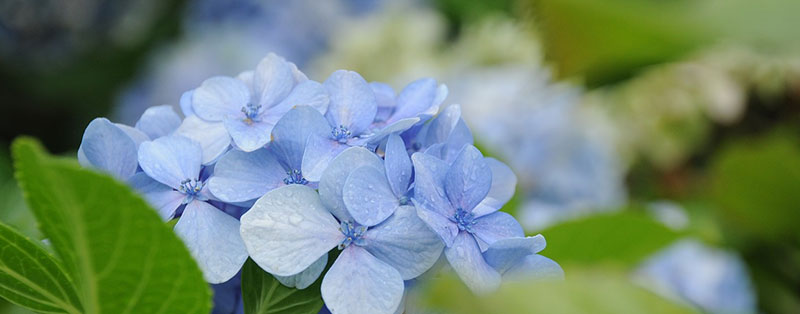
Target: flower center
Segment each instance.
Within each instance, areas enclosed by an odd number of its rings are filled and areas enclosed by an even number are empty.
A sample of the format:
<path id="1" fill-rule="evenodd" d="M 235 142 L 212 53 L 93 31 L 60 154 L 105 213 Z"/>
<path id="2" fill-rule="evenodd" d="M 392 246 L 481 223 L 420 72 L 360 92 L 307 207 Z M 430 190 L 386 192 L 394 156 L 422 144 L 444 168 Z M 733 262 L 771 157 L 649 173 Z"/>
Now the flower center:
<path id="1" fill-rule="evenodd" d="M 353 222 L 346 221 L 342 222 L 339 229 L 345 236 L 344 240 L 338 245 L 338 249 L 342 250 L 351 244 L 362 245 L 364 244 L 364 240 L 361 238 L 366 231 L 367 230 L 367 226 L 356 226 Z"/>
<path id="2" fill-rule="evenodd" d="M 473 226 L 477 223 L 474 219 L 474 214 L 470 212 L 466 211 L 459 207 L 456 212 L 452 218 L 450 218 L 451 221 L 457 224 L 458 228 L 462 231 L 466 231 L 470 233 L 474 233 Z"/>
<path id="3" fill-rule="evenodd" d="M 287 176 L 283 181 L 286 185 L 294 184 L 306 185 L 308 182 L 302 175 L 301 171 L 299 170 L 289 170 L 291 171 L 287 171 Z"/>
<path id="4" fill-rule="evenodd" d="M 404 206 L 404 205 L 408 205 L 410 200 L 407 196 L 403 196 L 399 198 L 399 205 Z"/>
<path id="5" fill-rule="evenodd" d="M 257 121 L 257 118 L 261 105 L 247 104 L 247 105 L 241 108 L 241 112 L 243 113 L 245 117 L 242 121 L 248 124 L 248 125 L 253 123 L 253 122 Z"/>
<path id="6" fill-rule="evenodd" d="M 186 195 L 186 196 L 183 202 L 185 204 L 191 202 L 192 200 L 200 198 L 200 191 L 204 188 L 205 183 L 199 180 L 195 179 L 186 179 L 182 181 L 178 191 Z"/>
<path id="7" fill-rule="evenodd" d="M 331 132 L 333 139 L 336 140 L 341 143 L 346 143 L 348 139 L 352 136 L 351 131 L 349 131 L 345 126 L 339 125 L 341 126 L 335 127 L 333 128 Z"/>

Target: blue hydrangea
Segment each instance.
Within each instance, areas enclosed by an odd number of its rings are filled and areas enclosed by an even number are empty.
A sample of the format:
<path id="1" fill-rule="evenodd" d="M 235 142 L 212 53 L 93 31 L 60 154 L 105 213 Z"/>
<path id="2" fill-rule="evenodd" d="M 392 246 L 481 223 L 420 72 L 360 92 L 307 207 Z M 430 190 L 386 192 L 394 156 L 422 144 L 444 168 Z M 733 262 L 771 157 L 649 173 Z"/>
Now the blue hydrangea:
<path id="1" fill-rule="evenodd" d="M 438 112 L 448 88 L 427 77 L 410 83 L 398 94 L 382 82 L 367 83 L 357 72 L 338 70 L 322 83 L 313 82 L 283 58 L 269 54 L 254 70 L 234 77 L 214 77 L 180 96 L 183 120 L 168 106 L 151 107 L 132 128 L 97 118 L 87 127 L 78 155 L 82 164 L 111 174 L 139 191 L 165 220 L 176 219 L 175 231 L 184 241 L 208 280 L 219 293 L 220 311 L 241 310 L 237 274 L 248 256 L 284 285 L 303 290 L 323 276 L 321 290 L 327 309 L 334 313 L 393 313 L 402 309 L 405 289 L 440 261 L 447 263 L 475 293 L 493 291 L 504 280 L 562 278 L 563 272 L 557 263 L 539 254 L 546 245 L 543 235 L 527 237 L 514 217 L 498 210 L 513 197 L 518 179 L 509 167 L 496 159 L 484 157 L 476 147 L 458 105 L 451 105 Z M 341 251 L 327 273 L 323 274 L 331 250 Z"/>

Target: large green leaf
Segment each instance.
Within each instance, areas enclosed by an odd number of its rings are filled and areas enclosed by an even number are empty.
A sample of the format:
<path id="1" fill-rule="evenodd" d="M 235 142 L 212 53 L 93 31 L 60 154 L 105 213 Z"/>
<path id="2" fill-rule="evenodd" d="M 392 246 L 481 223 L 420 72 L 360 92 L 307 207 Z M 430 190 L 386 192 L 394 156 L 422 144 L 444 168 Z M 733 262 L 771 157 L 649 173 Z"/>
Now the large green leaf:
<path id="1" fill-rule="evenodd" d="M 76 294 L 75 287 L 54 258 L 44 249 L 24 236 L 4 224 L 0 223 L 0 296 L 22 306 L 42 312 L 69 313 L 81 314 L 81 305 Z"/>
<path id="2" fill-rule="evenodd" d="M 794 137 L 776 134 L 765 139 L 755 140 L 745 140 L 727 147 L 714 162 L 712 168 L 712 194 L 719 217 L 733 236 L 751 236 L 773 240 L 780 240 L 787 236 L 794 235 L 795 239 L 800 239 L 797 224 L 800 219 L 800 149 Z"/>
<path id="3" fill-rule="evenodd" d="M 148 205 L 127 186 L 105 175 L 81 168 L 74 160 L 49 158 L 38 143 L 29 139 L 21 139 L 14 142 L 13 149 L 17 177 L 30 207 L 38 220 L 42 232 L 49 240 L 53 249 L 74 282 L 85 313 L 209 313 L 211 305 L 210 291 L 198 267 L 181 241 Z"/>
<path id="4" fill-rule="evenodd" d="M 315 314 L 319 312 L 323 305 L 320 292 L 322 278 L 320 278 L 313 284 L 305 289 L 301 290 L 284 286 L 270 274 L 261 269 L 254 261 L 248 259 L 243 268 L 242 273 L 242 285 L 244 308 L 245 314 Z"/>
<path id="5" fill-rule="evenodd" d="M 670 302 L 632 284 L 624 273 L 607 270 L 597 271 L 575 270 L 567 273 L 567 279 L 563 281 L 527 282 L 506 283 L 497 292 L 483 296 L 475 296 L 457 279 L 451 276 L 435 280 L 433 284 L 422 292 L 424 304 L 436 310 L 441 310 L 445 313 L 545 313 L 549 314 L 572 313 L 619 314 L 632 313 L 694 313 L 691 309 Z"/>
<path id="6" fill-rule="evenodd" d="M 680 235 L 640 212 L 630 211 L 622 211 L 615 213 L 592 216 L 580 220 L 567 222 L 551 227 L 541 232 L 547 239 L 547 247 L 543 254 L 565 266 L 577 264 L 614 263 L 626 265 L 631 265 L 639 261 L 675 240 Z"/>
<path id="7" fill-rule="evenodd" d="M 548 56 L 557 63 L 560 76 L 584 76 L 590 85 L 606 84 L 625 78 L 645 66 L 673 60 L 704 46 L 721 42 L 748 45 L 758 49 L 788 51 L 796 50 L 799 42 L 795 32 L 800 26 L 800 21 L 794 16 L 800 9 L 800 2 L 793 0 L 707 0 L 703 1 L 687 0 L 656 1 L 651 0 L 520 0 L 531 6 L 531 11 L 540 25 Z"/>

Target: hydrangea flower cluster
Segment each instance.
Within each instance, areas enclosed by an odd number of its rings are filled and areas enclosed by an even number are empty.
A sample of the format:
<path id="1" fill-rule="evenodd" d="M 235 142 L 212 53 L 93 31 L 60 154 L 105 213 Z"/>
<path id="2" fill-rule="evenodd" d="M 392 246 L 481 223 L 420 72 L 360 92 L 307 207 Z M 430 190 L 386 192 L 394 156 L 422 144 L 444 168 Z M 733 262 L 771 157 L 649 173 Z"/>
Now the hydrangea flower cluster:
<path id="1" fill-rule="evenodd" d="M 447 88 L 428 78 L 412 82 L 398 93 L 384 83 L 367 83 L 357 72 L 338 70 L 322 83 L 310 80 L 293 64 L 271 53 L 252 70 L 233 77 L 212 77 L 180 98 L 184 120 L 167 105 L 148 109 L 134 127 L 113 123 L 101 117 L 89 123 L 78 153 L 81 164 L 105 171 L 139 190 L 165 220 L 178 219 L 175 230 L 192 253 L 209 283 L 225 283 L 237 274 L 248 256 L 283 284 L 304 290 L 321 276 L 331 250 L 341 251 L 322 280 L 321 294 L 331 313 L 393 313 L 401 309 L 406 283 L 428 272 L 442 257 L 470 289 L 480 294 L 496 289 L 504 276 L 562 276 L 561 268 L 555 262 L 537 254 L 546 246 L 543 236 L 526 237 L 520 224 L 510 215 L 499 210 L 513 195 L 517 180 L 512 170 L 499 161 L 482 155 L 473 145 L 472 135 L 455 104 L 438 111 L 447 94 Z"/>

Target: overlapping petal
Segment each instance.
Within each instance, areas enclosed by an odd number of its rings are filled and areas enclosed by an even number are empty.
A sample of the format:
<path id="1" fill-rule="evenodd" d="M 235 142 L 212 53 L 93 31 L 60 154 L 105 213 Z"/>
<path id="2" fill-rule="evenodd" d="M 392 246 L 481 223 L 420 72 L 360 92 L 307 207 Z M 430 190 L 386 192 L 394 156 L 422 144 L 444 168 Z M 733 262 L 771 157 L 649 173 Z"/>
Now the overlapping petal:
<path id="1" fill-rule="evenodd" d="M 240 224 L 236 219 L 224 213 L 206 202 L 194 201 L 189 203 L 175 226 L 175 232 L 181 237 L 203 272 L 205 279 L 210 283 L 221 283 L 227 281 L 238 273 L 247 258 L 248 254 L 238 232 Z"/>
<path id="2" fill-rule="evenodd" d="M 182 136 L 170 136 L 160 138 L 153 141 L 142 143 L 138 156 L 139 163 L 144 172 L 157 181 L 176 189 L 180 188 L 182 181 L 188 179 L 199 179 L 201 165 L 202 163 L 202 150 L 200 144 Z"/>
<path id="3" fill-rule="evenodd" d="M 419 219 L 414 206 L 401 206 L 384 222 L 368 230 L 364 236 L 365 242 L 364 246 L 368 251 L 379 259 L 387 263 L 399 271 L 405 281 L 418 277 L 436 263 L 444 248 L 444 244 L 435 233 L 430 230 L 423 221 Z"/>
<path id="4" fill-rule="evenodd" d="M 402 277 L 397 270 L 372 255 L 366 250 L 360 247 L 352 245 L 344 249 L 323 279 L 321 289 L 323 299 L 330 312 L 340 314 L 393 314 L 399 306 L 403 296 L 404 287 Z"/>
<path id="5" fill-rule="evenodd" d="M 323 205 L 315 191 L 307 186 L 297 185 L 289 185 L 271 191 L 257 201 L 250 210 L 241 217 L 241 235 L 251 257 L 261 268 L 275 275 L 290 276 L 305 270 L 331 249 L 340 243 L 344 236 L 339 230 L 339 224 Z"/>

